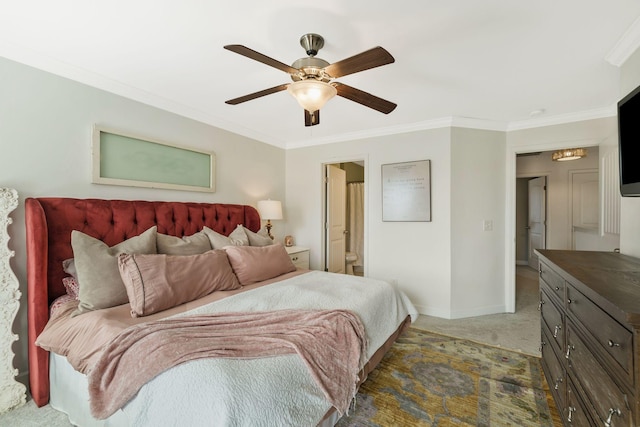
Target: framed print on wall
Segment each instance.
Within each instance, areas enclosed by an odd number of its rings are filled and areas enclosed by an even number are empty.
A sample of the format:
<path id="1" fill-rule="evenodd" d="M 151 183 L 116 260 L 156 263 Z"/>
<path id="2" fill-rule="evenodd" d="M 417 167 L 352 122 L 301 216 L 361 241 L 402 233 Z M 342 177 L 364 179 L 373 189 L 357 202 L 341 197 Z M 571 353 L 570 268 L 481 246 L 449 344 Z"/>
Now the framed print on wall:
<path id="1" fill-rule="evenodd" d="M 415 222 L 431 222 L 430 177 L 430 160 L 417 161 L 387 164 L 383 164 L 381 173 L 382 179 L 382 221 Z"/>
<path id="2" fill-rule="evenodd" d="M 94 125 L 92 142 L 93 170 L 93 183 L 102 184 L 192 191 L 215 192 L 215 153 L 140 137 Z"/>

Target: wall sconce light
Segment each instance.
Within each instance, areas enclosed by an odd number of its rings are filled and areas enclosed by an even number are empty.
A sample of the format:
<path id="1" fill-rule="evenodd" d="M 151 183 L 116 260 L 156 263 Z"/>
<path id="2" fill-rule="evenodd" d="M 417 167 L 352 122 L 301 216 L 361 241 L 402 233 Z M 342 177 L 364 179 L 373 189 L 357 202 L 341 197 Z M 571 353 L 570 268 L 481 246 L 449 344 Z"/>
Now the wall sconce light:
<path id="1" fill-rule="evenodd" d="M 587 150 L 584 148 L 574 148 L 572 149 L 566 149 L 555 151 L 552 155 L 552 161 L 563 161 L 576 160 L 587 156 Z"/>
<path id="2" fill-rule="evenodd" d="M 279 220 L 283 219 L 282 209 L 282 205 L 280 201 L 272 200 L 264 200 L 258 201 L 257 205 L 257 209 L 262 219 L 267 219 L 266 227 L 268 235 L 273 241 L 274 237 L 271 233 L 272 223 L 271 225 L 271 220 Z"/>

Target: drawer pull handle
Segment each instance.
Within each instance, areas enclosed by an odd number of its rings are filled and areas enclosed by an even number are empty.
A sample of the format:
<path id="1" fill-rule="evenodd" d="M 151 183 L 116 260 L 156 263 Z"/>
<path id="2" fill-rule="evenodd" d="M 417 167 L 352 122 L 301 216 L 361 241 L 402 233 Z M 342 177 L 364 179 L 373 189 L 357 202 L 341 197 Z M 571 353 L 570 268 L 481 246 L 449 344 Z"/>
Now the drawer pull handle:
<path id="1" fill-rule="evenodd" d="M 297 261 L 298 259 L 298 257 L 296 256 L 292 258 L 292 261 Z"/>
<path id="2" fill-rule="evenodd" d="M 567 348 L 566 355 L 565 353 L 565 358 L 568 359 L 570 358 L 570 352 L 575 349 L 575 346 L 573 345 L 568 345 Z"/>
<path id="3" fill-rule="evenodd" d="M 608 346 L 613 348 L 614 347 L 620 347 L 620 344 L 618 343 L 613 342 L 615 341 L 609 340 L 608 340 Z"/>
<path id="4" fill-rule="evenodd" d="M 573 412 L 577 411 L 576 410 L 576 408 L 571 406 L 568 409 L 568 414 L 567 421 L 568 423 L 572 423 L 572 418 Z"/>
<path id="5" fill-rule="evenodd" d="M 541 344 L 539 348 L 539 350 L 542 354 L 543 349 L 546 344 L 546 342 L 542 341 L 541 340 Z"/>
<path id="6" fill-rule="evenodd" d="M 555 289 L 557 291 L 561 290 L 560 289 L 560 287 L 556 286 Z"/>
<path id="7" fill-rule="evenodd" d="M 546 303 L 545 302 L 541 300 L 539 303 L 538 307 L 538 311 L 541 311 L 542 305 Z"/>
<path id="8" fill-rule="evenodd" d="M 608 416 L 604 424 L 605 427 L 611 427 L 612 416 L 614 415 L 621 416 L 622 414 L 623 413 L 619 410 L 621 409 L 616 409 L 610 408 L 608 414 Z"/>
<path id="9" fill-rule="evenodd" d="M 559 384 L 563 382 L 563 379 L 562 378 L 558 378 L 556 381 L 555 386 L 554 384 L 554 389 L 557 390 L 559 389 Z"/>
<path id="10" fill-rule="evenodd" d="M 556 325 L 554 331 L 553 337 L 556 338 L 557 338 L 559 330 L 561 330 L 561 326 L 560 325 Z"/>
<path id="11" fill-rule="evenodd" d="M 572 303 L 572 300 L 571 299 L 567 299 L 567 303 L 570 304 Z"/>

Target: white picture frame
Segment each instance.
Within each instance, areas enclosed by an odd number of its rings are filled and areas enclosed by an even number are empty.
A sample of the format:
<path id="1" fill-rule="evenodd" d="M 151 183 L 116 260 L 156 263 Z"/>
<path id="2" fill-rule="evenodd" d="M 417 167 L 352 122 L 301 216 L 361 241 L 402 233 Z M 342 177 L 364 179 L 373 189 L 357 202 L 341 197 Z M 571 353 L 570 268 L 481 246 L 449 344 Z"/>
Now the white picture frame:
<path id="1" fill-rule="evenodd" d="M 382 221 L 387 222 L 431 222 L 431 180 L 430 173 L 431 167 L 430 160 L 415 161 L 387 164 L 381 165 L 382 189 Z"/>

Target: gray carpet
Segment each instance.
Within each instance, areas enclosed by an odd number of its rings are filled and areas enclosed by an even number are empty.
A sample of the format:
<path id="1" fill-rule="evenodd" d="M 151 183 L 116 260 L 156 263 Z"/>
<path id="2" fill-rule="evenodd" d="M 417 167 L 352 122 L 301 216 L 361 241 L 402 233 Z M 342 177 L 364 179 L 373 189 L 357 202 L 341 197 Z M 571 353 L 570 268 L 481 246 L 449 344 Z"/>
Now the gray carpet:
<path id="1" fill-rule="evenodd" d="M 540 334 L 540 313 L 536 310 L 539 299 L 538 292 L 538 277 L 536 271 L 528 267 L 518 267 L 516 273 L 516 313 L 491 315 L 470 318 L 450 320 L 421 315 L 418 320 L 413 326 L 419 328 L 451 336 L 509 349 L 536 356 L 540 356 L 539 350 Z M 38 409 L 31 399 L 25 405 L 0 415 L 0 426 L 25 427 L 45 426 L 50 427 L 67 427 L 71 426 L 66 414 L 56 411 L 48 405 Z"/>
<path id="2" fill-rule="evenodd" d="M 513 350 L 535 356 L 540 357 L 540 313 L 538 309 L 539 296 L 538 277 L 537 271 L 527 266 L 517 266 L 516 271 L 516 313 L 498 314 L 451 320 L 421 315 L 413 325 L 414 327 L 446 335 Z"/>

